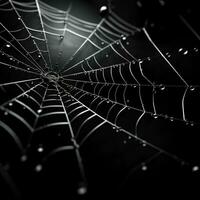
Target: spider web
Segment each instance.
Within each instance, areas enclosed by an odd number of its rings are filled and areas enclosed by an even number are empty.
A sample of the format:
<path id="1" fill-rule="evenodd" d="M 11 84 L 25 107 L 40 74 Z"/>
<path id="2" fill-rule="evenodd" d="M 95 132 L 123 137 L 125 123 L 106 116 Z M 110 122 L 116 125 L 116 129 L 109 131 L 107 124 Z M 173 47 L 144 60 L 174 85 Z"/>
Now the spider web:
<path id="1" fill-rule="evenodd" d="M 187 69 L 187 60 L 198 64 L 199 50 L 197 46 L 186 47 L 180 47 L 166 52 L 156 45 L 147 28 L 139 28 L 130 24 L 111 11 L 109 17 L 90 22 L 72 15 L 73 3 L 68 5 L 65 11 L 56 8 L 38 0 L 29 2 L 12 1 L 1 0 L 0 5 L 1 16 L 0 27 L 1 54 L 0 65 L 1 74 L 0 87 L 0 131 L 1 137 L 0 164 L 0 170 L 3 182 L 9 185 L 12 195 L 16 198 L 20 198 L 20 188 L 25 187 L 24 183 L 29 176 L 30 180 L 47 184 L 49 173 L 55 179 L 55 183 L 65 181 L 62 177 L 64 173 L 68 183 L 61 189 L 68 188 L 67 196 L 86 195 L 88 189 L 93 187 L 90 182 L 94 181 L 89 171 L 101 180 L 100 176 L 93 172 L 93 161 L 101 166 L 101 155 L 106 164 L 117 171 L 116 173 L 102 169 L 113 178 L 120 171 L 119 180 L 121 187 L 132 184 L 132 178 L 138 173 L 150 170 L 159 162 L 177 166 L 178 170 L 185 169 L 184 173 L 195 172 L 199 170 L 197 133 L 199 129 L 198 103 L 199 95 L 199 78 L 194 75 L 196 68 Z M 185 31 L 189 30 L 188 34 L 199 40 L 199 36 L 183 16 L 179 16 Z M 184 60 L 186 67 L 179 66 L 178 59 Z M 6 18 L 16 19 L 12 24 L 7 23 Z M 189 149 L 185 149 L 185 144 L 189 145 Z M 20 183 L 21 176 L 25 177 Z M 50 183 L 46 188 L 51 188 Z"/>

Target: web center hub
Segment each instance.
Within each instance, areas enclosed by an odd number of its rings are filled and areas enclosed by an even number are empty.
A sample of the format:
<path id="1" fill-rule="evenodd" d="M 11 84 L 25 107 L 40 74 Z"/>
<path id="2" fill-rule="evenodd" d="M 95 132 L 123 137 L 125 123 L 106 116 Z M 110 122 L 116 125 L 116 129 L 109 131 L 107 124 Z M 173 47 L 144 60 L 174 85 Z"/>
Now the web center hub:
<path id="1" fill-rule="evenodd" d="M 44 73 L 42 76 L 43 78 L 49 82 L 54 82 L 54 83 L 58 82 L 60 77 L 59 74 L 55 73 L 57 72 L 49 71 L 51 72 Z"/>

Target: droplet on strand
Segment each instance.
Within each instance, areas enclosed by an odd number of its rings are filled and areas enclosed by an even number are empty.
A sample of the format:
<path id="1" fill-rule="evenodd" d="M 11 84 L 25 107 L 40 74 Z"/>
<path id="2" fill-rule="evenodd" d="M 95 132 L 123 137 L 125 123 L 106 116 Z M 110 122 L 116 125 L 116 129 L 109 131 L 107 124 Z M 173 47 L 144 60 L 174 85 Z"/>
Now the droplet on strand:
<path id="1" fill-rule="evenodd" d="M 193 172 L 195 172 L 199 170 L 199 166 L 193 166 L 192 169 Z"/>
<path id="2" fill-rule="evenodd" d="M 42 153 L 44 151 L 43 147 L 38 147 L 37 151 L 40 153 Z"/>
<path id="3" fill-rule="evenodd" d="M 40 172 L 42 169 L 43 168 L 41 164 L 37 164 L 39 165 L 36 165 L 35 170 L 36 172 Z"/>
<path id="4" fill-rule="evenodd" d="M 146 171 L 147 170 L 147 166 L 143 164 L 141 169 L 143 170 L 141 171 Z"/>
<path id="5" fill-rule="evenodd" d="M 39 115 L 42 111 L 42 109 L 38 109 L 37 112 Z"/>
<path id="6" fill-rule="evenodd" d="M 27 161 L 27 157 L 28 156 L 24 155 L 23 156 L 22 155 L 20 159 L 22 163 L 23 162 Z"/>
<path id="7" fill-rule="evenodd" d="M 85 195 L 87 192 L 87 186 L 86 188 L 85 184 L 81 184 L 78 188 L 77 191 L 78 195 Z"/>

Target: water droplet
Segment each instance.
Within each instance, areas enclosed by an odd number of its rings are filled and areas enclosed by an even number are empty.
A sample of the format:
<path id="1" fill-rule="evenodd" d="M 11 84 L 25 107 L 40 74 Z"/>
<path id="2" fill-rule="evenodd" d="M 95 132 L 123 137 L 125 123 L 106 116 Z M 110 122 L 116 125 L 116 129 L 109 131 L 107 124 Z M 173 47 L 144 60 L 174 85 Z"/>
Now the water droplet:
<path id="1" fill-rule="evenodd" d="M 13 103 L 11 102 L 7 105 L 12 106 L 13 106 Z"/>
<path id="2" fill-rule="evenodd" d="M 193 166 L 192 171 L 195 172 L 199 170 L 199 166 Z"/>
<path id="3" fill-rule="evenodd" d="M 6 47 L 10 48 L 12 46 L 10 44 L 6 44 Z"/>
<path id="4" fill-rule="evenodd" d="M 120 132 L 120 128 L 116 128 L 116 132 Z"/>
<path id="5" fill-rule="evenodd" d="M 183 49 L 184 48 L 181 48 L 177 51 L 181 52 Z"/>
<path id="6" fill-rule="evenodd" d="M 8 112 L 4 112 L 4 115 L 7 116 L 8 114 Z"/>
<path id="7" fill-rule="evenodd" d="M 77 190 L 78 195 L 85 195 L 87 192 L 87 188 L 83 183 Z"/>
<path id="8" fill-rule="evenodd" d="M 42 109 L 38 109 L 37 112 L 39 115 L 42 111 Z"/>
<path id="9" fill-rule="evenodd" d="M 127 45 L 129 45 L 131 43 L 127 41 L 126 44 Z"/>
<path id="10" fill-rule="evenodd" d="M 40 172 L 42 170 L 42 166 L 43 165 L 40 164 L 36 165 L 35 170 L 36 172 Z"/>
<path id="11" fill-rule="evenodd" d="M 153 28 L 155 25 L 156 24 L 152 23 L 149 25 Z"/>
<path id="12" fill-rule="evenodd" d="M 23 156 L 22 155 L 20 159 L 21 161 L 22 162 L 26 162 L 27 161 L 27 157 L 28 156 L 24 155 Z"/>
<path id="13" fill-rule="evenodd" d="M 148 146 L 147 145 L 146 142 L 143 142 L 142 145 L 144 147 Z"/>
<path id="14" fill-rule="evenodd" d="M 159 2 L 161 6 L 165 6 L 165 1 L 163 0 L 159 0 Z"/>
<path id="15" fill-rule="evenodd" d="M 198 52 L 198 48 L 194 48 L 192 49 L 196 52 Z"/>
<path id="16" fill-rule="evenodd" d="M 65 38 L 64 37 L 63 35 L 60 35 L 60 38 L 61 40 Z"/>
<path id="17" fill-rule="evenodd" d="M 36 150 L 40 153 L 42 153 L 44 151 L 43 147 L 40 147 Z"/>
<path id="18" fill-rule="evenodd" d="M 110 57 L 108 56 L 110 55 L 106 54 L 106 58 Z"/>
<path id="19" fill-rule="evenodd" d="M 164 115 L 164 118 L 167 119 L 169 118 L 168 115 Z"/>
<path id="20" fill-rule="evenodd" d="M 161 91 L 165 90 L 165 86 L 162 84 L 159 85 L 160 90 L 163 90 Z"/>
<path id="21" fill-rule="evenodd" d="M 128 142 L 125 140 L 122 142 L 125 144 Z"/>
<path id="22" fill-rule="evenodd" d="M 27 68 L 27 70 L 30 70 L 30 68 Z"/>
<path id="23" fill-rule="evenodd" d="M 143 170 L 141 171 L 146 171 L 147 170 L 147 166 L 143 164 L 141 169 Z"/>
<path id="24" fill-rule="evenodd" d="M 174 121 L 174 118 L 172 117 L 168 118 L 171 120 L 169 121 Z"/>
<path id="25" fill-rule="evenodd" d="M 106 43 L 102 42 L 100 43 L 103 45 Z"/>
<path id="26" fill-rule="evenodd" d="M 125 101 L 128 103 L 131 101 L 128 99 Z"/>
<path id="27" fill-rule="evenodd" d="M 188 54 L 188 50 L 184 51 L 183 55 L 187 55 Z"/>
<path id="28" fill-rule="evenodd" d="M 185 123 L 187 126 L 191 124 L 190 123 L 189 121 L 185 121 Z"/>
<path id="29" fill-rule="evenodd" d="M 137 6 L 141 8 L 142 7 L 142 3 L 139 1 L 136 2 Z"/>
<path id="30" fill-rule="evenodd" d="M 99 12 L 101 13 L 105 13 L 108 9 L 109 8 L 105 5 L 104 5 L 100 7 Z"/>
<path id="31" fill-rule="evenodd" d="M 186 164 L 186 162 L 185 161 L 181 161 L 180 165 L 181 163 L 181 166 L 185 166 Z"/>
<path id="32" fill-rule="evenodd" d="M 159 118 L 158 117 L 158 116 L 155 112 L 153 115 L 154 120 L 155 119 Z"/>
<path id="33" fill-rule="evenodd" d="M 144 61 L 140 59 L 138 60 L 140 64 L 144 63 L 142 62 Z"/>
<path id="34" fill-rule="evenodd" d="M 190 85 L 190 89 L 189 87 L 190 91 L 194 91 L 195 89 L 195 87 L 191 86 Z"/>
<path id="35" fill-rule="evenodd" d="M 190 126 L 194 126 L 194 122 L 190 122 L 189 124 Z"/>
<path id="36" fill-rule="evenodd" d="M 122 40 L 126 40 L 127 39 L 126 36 L 122 35 Z"/>
<path id="37" fill-rule="evenodd" d="M 128 139 L 132 139 L 132 137 L 130 136 L 128 136 Z"/>

